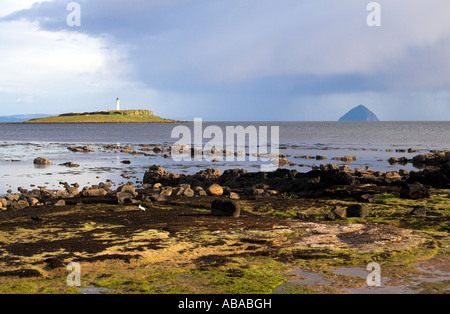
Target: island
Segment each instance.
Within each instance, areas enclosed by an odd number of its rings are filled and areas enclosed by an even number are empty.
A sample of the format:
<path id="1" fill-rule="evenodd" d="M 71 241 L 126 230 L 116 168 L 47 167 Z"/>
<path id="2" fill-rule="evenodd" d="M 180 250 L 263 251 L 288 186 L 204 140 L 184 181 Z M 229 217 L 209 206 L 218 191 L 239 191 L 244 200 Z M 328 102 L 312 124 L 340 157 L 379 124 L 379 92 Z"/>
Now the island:
<path id="1" fill-rule="evenodd" d="M 340 121 L 338 122 L 355 121 L 380 121 L 376 115 L 364 105 L 359 105 L 351 110 L 338 120 Z"/>
<path id="2" fill-rule="evenodd" d="M 87 112 L 79 113 L 67 113 L 56 116 L 32 119 L 21 123 L 32 124 L 66 123 L 177 123 L 182 121 L 173 120 L 159 117 L 154 115 L 152 111 L 146 110 L 112 110 L 108 111 Z"/>

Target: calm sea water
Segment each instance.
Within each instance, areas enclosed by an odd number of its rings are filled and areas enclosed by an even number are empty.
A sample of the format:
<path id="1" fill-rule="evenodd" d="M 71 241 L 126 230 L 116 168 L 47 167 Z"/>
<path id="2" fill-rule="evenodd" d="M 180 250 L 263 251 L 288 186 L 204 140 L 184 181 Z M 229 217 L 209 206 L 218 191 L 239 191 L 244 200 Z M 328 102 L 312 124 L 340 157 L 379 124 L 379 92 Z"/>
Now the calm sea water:
<path id="1" fill-rule="evenodd" d="M 38 125 L 24 124 L 0 124 L 0 194 L 9 189 L 16 191 L 17 187 L 31 188 L 37 186 L 59 187 L 60 182 L 78 183 L 82 186 L 112 180 L 115 186 L 129 181 L 140 182 L 147 167 L 156 164 L 161 165 L 167 170 L 182 173 L 193 173 L 209 167 L 221 169 L 242 168 L 252 171 L 258 171 L 262 162 L 220 162 L 216 163 L 202 162 L 178 162 L 160 155 L 152 156 L 134 155 L 104 150 L 103 145 L 133 145 L 137 151 L 144 144 L 159 144 L 165 148 L 179 139 L 170 137 L 176 124 L 42 124 Z M 281 153 L 291 155 L 290 160 L 301 165 L 288 167 L 302 171 L 310 171 L 308 166 L 332 162 L 339 164 L 343 162 L 327 160 L 321 161 L 293 158 L 299 155 L 323 155 L 329 158 L 351 155 L 357 156 L 358 160 L 348 166 L 355 168 L 363 168 L 368 166 L 374 169 L 386 171 L 403 169 L 412 170 L 412 165 L 391 165 L 386 161 L 391 157 L 406 157 L 411 158 L 416 154 L 425 153 L 435 149 L 444 150 L 450 149 L 450 122 L 216 122 L 203 123 L 203 129 L 209 126 L 218 126 L 226 133 L 226 126 L 268 126 L 270 135 L 270 127 L 279 126 Z M 72 145 L 89 145 L 94 149 L 93 153 L 86 154 L 70 152 L 67 148 Z M 46 168 L 34 167 L 33 160 L 38 157 L 45 157 L 53 160 L 53 165 Z M 68 168 L 58 165 L 68 161 L 80 164 L 80 168 Z M 395 149 L 415 148 L 418 152 L 413 154 L 395 152 Z M 129 165 L 122 164 L 123 159 L 131 161 Z M 193 131 L 194 124 L 185 124 Z M 210 139 L 204 139 L 205 144 Z M 127 175 L 128 179 L 121 177 Z"/>

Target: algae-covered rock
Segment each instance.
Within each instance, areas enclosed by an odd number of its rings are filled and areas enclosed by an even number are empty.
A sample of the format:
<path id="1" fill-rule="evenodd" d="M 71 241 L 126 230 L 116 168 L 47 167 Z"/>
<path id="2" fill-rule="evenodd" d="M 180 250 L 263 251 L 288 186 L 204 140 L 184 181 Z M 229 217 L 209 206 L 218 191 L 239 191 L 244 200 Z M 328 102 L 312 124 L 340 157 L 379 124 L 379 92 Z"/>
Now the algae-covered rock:
<path id="1" fill-rule="evenodd" d="M 430 198 L 431 194 L 428 188 L 423 185 L 419 183 L 416 183 L 412 184 L 408 184 L 404 186 L 401 190 L 400 195 L 402 198 L 415 199 Z"/>
<path id="2" fill-rule="evenodd" d="M 368 216 L 369 215 L 369 211 L 368 210 L 365 206 L 358 204 L 356 205 L 352 205 L 347 208 L 346 212 L 346 216 L 350 218 L 353 217 L 364 218 Z"/>
<path id="3" fill-rule="evenodd" d="M 331 210 L 331 211 L 325 218 L 328 220 L 333 220 L 344 219 L 346 216 L 346 212 L 342 207 L 336 206 Z"/>
<path id="4" fill-rule="evenodd" d="M 239 203 L 236 202 L 231 200 L 215 200 L 214 202 L 213 200 L 211 207 L 211 211 L 212 215 L 217 216 L 226 216 L 238 218 L 240 215 L 240 207 Z"/>

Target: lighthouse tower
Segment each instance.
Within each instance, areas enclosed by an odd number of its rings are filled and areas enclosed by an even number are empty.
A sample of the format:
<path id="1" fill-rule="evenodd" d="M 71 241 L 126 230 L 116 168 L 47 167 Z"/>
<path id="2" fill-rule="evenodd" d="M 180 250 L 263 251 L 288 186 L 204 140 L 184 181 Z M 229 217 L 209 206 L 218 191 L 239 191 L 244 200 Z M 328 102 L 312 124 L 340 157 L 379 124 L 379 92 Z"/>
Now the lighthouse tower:
<path id="1" fill-rule="evenodd" d="M 116 100 L 116 110 L 119 111 L 120 109 L 120 101 L 118 97 Z"/>

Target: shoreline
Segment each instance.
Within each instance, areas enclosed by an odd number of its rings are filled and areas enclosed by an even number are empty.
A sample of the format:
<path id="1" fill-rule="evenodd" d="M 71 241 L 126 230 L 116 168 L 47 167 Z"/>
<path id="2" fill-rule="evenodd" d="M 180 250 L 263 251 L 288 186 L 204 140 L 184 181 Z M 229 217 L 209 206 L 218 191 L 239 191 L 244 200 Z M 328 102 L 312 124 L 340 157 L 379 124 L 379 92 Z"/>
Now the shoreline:
<path id="1" fill-rule="evenodd" d="M 273 173 L 250 173 L 237 169 L 222 172 L 212 169 L 203 170 L 193 175 L 182 175 L 168 172 L 159 166 L 152 166 L 144 175 L 142 188 L 127 184 L 114 189 L 107 183 L 84 187 L 66 184 L 64 189 L 55 191 L 42 188 L 31 191 L 21 189 L 7 199 L 14 205 L 0 211 L 0 268 L 0 292 L 69 293 L 97 292 L 101 293 L 204 294 L 339 293 L 432 293 L 448 291 L 448 264 L 450 257 L 450 182 L 436 182 L 436 176 L 449 174 L 448 162 L 441 164 L 435 153 L 423 157 L 423 162 L 437 167 L 400 176 L 371 178 L 371 174 L 357 173 L 330 163 L 307 173 L 299 173 L 294 170 L 280 169 Z M 367 266 L 372 261 L 382 266 L 382 287 L 375 289 L 366 286 Z M 82 266 L 82 287 L 67 287 L 67 264 L 74 262 Z M 28 207 L 24 202 L 34 196 L 38 203 Z M 415 184 L 416 180 L 422 180 L 424 184 Z"/>
<path id="2" fill-rule="evenodd" d="M 413 158 L 416 163 L 421 165 L 426 169 L 418 171 L 393 171 L 385 172 L 368 169 L 352 169 L 345 165 L 339 165 L 331 163 L 314 167 L 308 172 L 300 172 L 296 170 L 281 168 L 273 172 L 251 172 L 241 169 L 230 169 L 223 172 L 217 169 L 208 168 L 192 175 L 180 174 L 166 171 L 160 166 L 155 165 L 143 174 L 141 183 L 136 187 L 130 181 L 115 190 L 111 190 L 112 182 L 100 183 L 96 185 L 81 187 L 76 183 L 71 185 L 64 183 L 64 189 L 56 190 L 48 190 L 43 185 L 38 189 L 28 190 L 23 187 L 18 187 L 19 193 L 12 194 L 12 189 L 3 199 L 0 209 L 17 208 L 54 203 L 60 200 L 71 202 L 78 197 L 100 196 L 110 198 L 109 203 L 124 204 L 118 195 L 124 189 L 131 189 L 131 196 L 127 195 L 127 201 L 138 201 L 134 198 L 139 196 L 141 200 L 152 201 L 171 196 L 174 191 L 177 196 L 183 195 L 191 197 L 209 195 L 218 196 L 234 194 L 241 195 L 257 195 L 261 198 L 268 197 L 293 196 L 297 198 L 326 195 L 328 190 L 334 187 L 345 186 L 359 189 L 363 191 L 365 187 L 383 189 L 390 193 L 394 189 L 404 188 L 410 185 L 420 185 L 418 193 L 426 195 L 429 188 L 450 189 L 450 151 L 418 155 Z M 67 149 L 84 154 L 93 150 L 88 146 L 81 147 L 72 146 Z M 45 166 L 53 163 L 45 158 L 36 158 L 35 164 Z M 213 185 L 218 187 L 220 193 L 206 192 Z M 73 163 L 61 165 L 71 168 L 80 166 Z M 149 146 L 152 151 L 158 149 L 160 153 L 164 152 L 162 148 Z M 115 147 L 105 147 L 111 150 Z"/>

